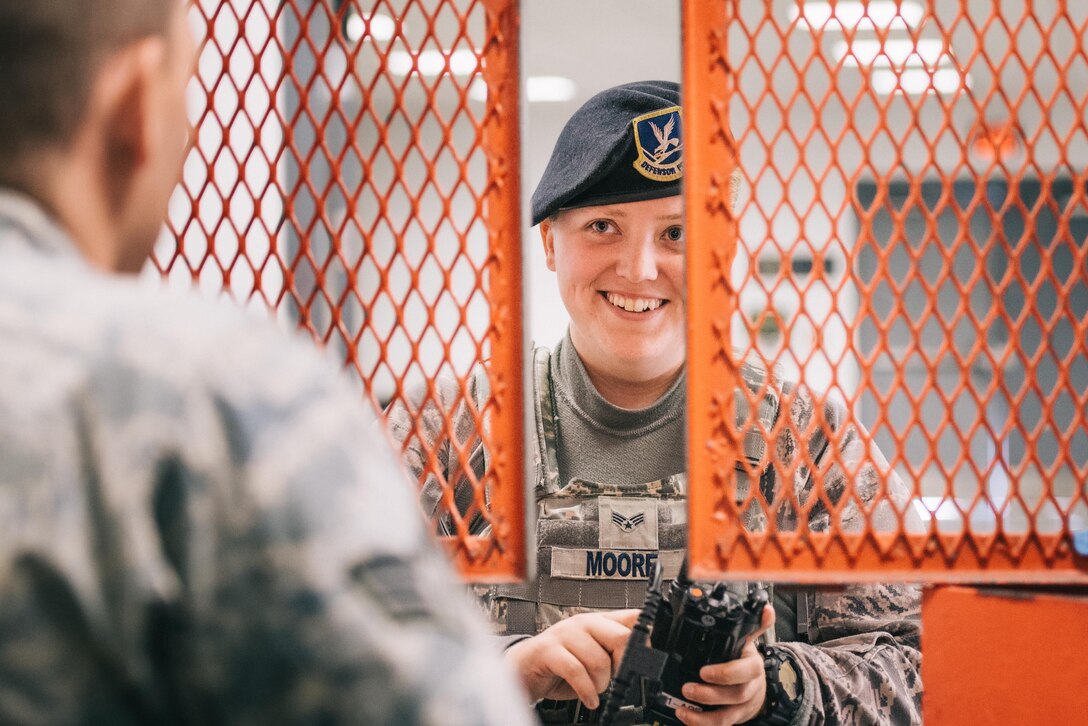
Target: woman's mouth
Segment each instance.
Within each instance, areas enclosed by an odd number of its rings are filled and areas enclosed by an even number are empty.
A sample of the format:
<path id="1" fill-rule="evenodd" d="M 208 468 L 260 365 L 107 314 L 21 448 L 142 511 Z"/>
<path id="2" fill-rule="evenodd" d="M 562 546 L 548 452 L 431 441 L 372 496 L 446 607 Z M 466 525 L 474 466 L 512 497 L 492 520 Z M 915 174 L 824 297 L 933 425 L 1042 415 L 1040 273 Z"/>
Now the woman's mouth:
<path id="1" fill-rule="evenodd" d="M 611 292 L 601 292 L 602 296 L 613 306 L 632 313 L 639 313 L 656 310 L 669 301 L 657 298 L 651 298 L 631 296 L 627 296 Z"/>

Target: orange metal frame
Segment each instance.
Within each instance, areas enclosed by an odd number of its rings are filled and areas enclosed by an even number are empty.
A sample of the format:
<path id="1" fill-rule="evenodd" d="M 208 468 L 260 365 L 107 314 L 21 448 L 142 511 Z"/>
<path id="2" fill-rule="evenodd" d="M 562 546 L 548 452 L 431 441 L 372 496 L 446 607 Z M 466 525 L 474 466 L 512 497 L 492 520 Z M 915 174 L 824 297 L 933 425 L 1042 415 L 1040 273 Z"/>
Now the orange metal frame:
<path id="1" fill-rule="evenodd" d="M 738 251 L 738 221 L 747 210 L 771 231 L 775 215 L 845 214 L 861 205 L 830 209 L 819 201 L 823 181 L 833 169 L 854 184 L 863 172 L 839 168 L 834 155 L 852 139 L 865 144 L 864 132 L 851 129 L 850 111 L 866 93 L 846 98 L 836 85 L 837 68 L 819 56 L 819 41 L 810 57 L 730 58 L 730 30 L 753 49 L 757 38 L 772 37 L 785 46 L 797 26 L 778 26 L 777 5 L 746 4 L 736 0 L 685 0 L 683 7 L 687 229 L 688 233 L 688 403 L 690 495 L 689 550 L 693 570 L 703 576 L 819 582 L 882 580 L 1060 582 L 1088 582 L 1088 558 L 1072 548 L 1071 512 L 1088 497 L 1082 481 L 1062 509 L 1062 527 L 1042 532 L 1036 519 L 1043 507 L 1058 502 L 1046 478 L 1036 504 L 1021 493 L 1019 477 L 1037 458 L 1031 452 L 1020 467 L 998 459 L 977 473 L 978 487 L 969 506 L 956 505 L 964 523 L 958 531 L 940 530 L 935 516 L 920 530 L 907 531 L 907 512 L 898 507 L 896 531 L 876 531 L 868 521 L 861 532 L 844 532 L 835 521 L 835 509 L 819 485 L 807 502 L 800 502 L 791 482 L 798 466 L 815 466 L 806 450 L 789 466 L 773 461 L 783 491 L 771 502 L 757 486 L 738 498 L 736 462 L 743 461 L 742 436 L 735 418 L 734 390 L 744 391 L 754 412 L 759 400 L 741 384 L 740 363 L 757 349 L 734 350 L 741 286 L 733 270 Z M 945 323 L 930 306 L 927 319 L 913 321 L 901 303 L 882 321 L 864 296 L 882 282 L 898 291 L 888 252 L 878 247 L 875 279 L 861 281 L 854 269 L 858 252 L 845 248 L 845 282 L 831 292 L 837 299 L 854 283 L 862 299 L 857 320 L 844 322 L 849 335 L 857 336 L 861 319 L 873 320 L 879 339 L 874 351 L 861 351 L 854 340 L 846 347 L 861 369 L 857 392 L 836 380 L 835 384 L 850 404 L 870 390 L 883 408 L 875 425 L 892 432 L 896 447 L 903 445 L 902 423 L 888 405 L 891 396 L 873 387 L 876 357 L 892 356 L 889 329 L 904 318 L 916 337 L 925 323 L 940 323 L 947 336 L 931 359 L 955 359 L 963 371 L 957 389 L 943 399 L 949 409 L 969 392 L 968 371 L 975 361 L 991 355 L 976 342 L 972 350 L 957 351 L 951 334 L 957 320 L 974 326 L 980 337 L 997 318 L 1016 334 L 1024 321 L 995 308 L 976 318 L 964 301 L 954 323 Z M 729 175 L 737 166 L 741 146 L 730 133 L 730 108 L 744 102 L 754 127 L 757 106 L 774 103 L 781 112 L 783 128 L 745 129 L 740 142 L 759 147 L 770 165 L 776 140 L 787 136 L 798 150 L 797 168 L 743 170 L 750 187 L 767 172 L 779 180 L 783 197 L 768 209 L 756 202 L 734 212 L 730 199 Z M 1050 416 L 1033 429 L 1015 420 L 998 431 L 979 419 L 961 433 L 950 416 L 936 427 L 922 420 L 920 395 L 906 413 L 911 428 L 927 437 L 932 449 L 927 459 L 948 477 L 943 500 L 954 502 L 952 480 L 972 473 L 961 454 L 956 462 L 937 459 L 936 439 L 951 426 L 963 443 L 980 431 L 997 440 L 1019 431 L 1033 448 Z M 785 501 L 804 515 L 822 501 L 833 512 L 827 532 L 779 531 L 771 515 L 766 532 L 747 532 L 740 515 L 753 505 L 772 513 Z M 1056 387 L 1081 406 L 1069 430 L 1059 432 L 1057 463 L 1042 468 L 1048 477 L 1063 463 L 1079 477 L 1088 477 L 1075 449 L 1078 434 L 1088 442 L 1088 421 L 1084 414 L 1085 391 L 1073 391 L 1066 370 L 1059 369 Z M 814 114 L 835 98 L 846 108 L 846 130 L 819 128 L 807 135 L 787 126 L 791 108 Z M 955 250 L 970 251 L 976 258 L 999 244 L 1014 254 L 1028 246 L 1045 248 L 1045 240 L 1008 240 L 1000 230 L 976 246 L 961 236 L 942 262 L 948 268 Z M 1041 264 L 1057 289 L 1059 312 L 1075 284 L 1088 284 L 1088 244 L 1081 242 L 1072 280 L 1056 279 L 1044 252 Z M 752 338 L 764 321 L 784 329 L 783 338 L 807 317 L 803 304 L 812 285 L 793 290 L 802 300 L 800 313 L 772 315 L 747 323 Z M 1039 288 L 1018 273 L 988 281 L 989 270 L 978 264 L 969 284 L 987 284 L 996 296 L 1016 282 L 1029 291 Z M 962 22 L 959 33 L 1015 32 L 1032 21 L 1030 8 L 1018 23 L 996 15 L 981 27 Z M 1011 480 L 1011 496 L 1004 503 L 990 499 L 982 486 L 999 467 Z M 806 89 L 805 70 L 816 63 L 827 67 L 831 80 L 826 99 Z M 810 141 L 827 141 L 833 165 L 826 170 L 806 166 L 805 147 Z M 788 195 L 788 182 L 798 174 L 812 179 L 817 203 L 793 202 Z M 767 79 L 767 90 L 754 99 L 742 96 L 739 73 L 744 66 Z M 1074 336 L 1064 364 L 1088 353 L 1085 321 L 1067 320 Z M 1015 356 L 1025 361 L 1029 383 L 1042 355 L 1033 350 L 1018 350 L 1015 338 L 995 367 Z M 988 390 L 972 394 L 981 408 L 997 391 L 1020 403 L 1026 393 L 992 380 Z M 967 514 L 975 506 L 987 506 L 999 520 L 990 531 L 972 528 Z M 985 180 L 1006 171 L 995 158 L 982 173 L 965 164 L 958 171 L 985 188 Z M 768 246 L 788 262 L 794 252 L 815 243 L 802 239 L 773 240 Z M 797 75 L 792 98 L 777 98 L 769 79 L 784 72 Z M 1028 523 L 1022 532 L 1004 528 L 1001 518 L 1013 505 L 1027 510 Z M 919 206 L 922 177 L 897 166 L 892 172 L 910 181 L 908 202 Z M 871 210 L 859 212 L 861 244 L 874 246 Z M 881 121 L 871 140 L 881 131 L 891 136 L 890 100 L 877 105 Z M 1059 220 L 1057 235 L 1071 245 L 1068 210 L 1055 207 Z M 1061 94 L 1043 100 L 1025 90 L 1017 99 L 1006 99 L 1014 111 L 1031 98 L 1053 106 Z M 973 60 L 1001 68 L 1016 51 L 1012 46 L 1005 58 L 989 59 L 978 49 Z M 1000 210 L 976 202 L 959 217 L 986 212 L 996 221 Z M 838 433 L 828 430 L 829 457 L 840 466 Z M 784 414 L 771 430 L 761 431 L 768 441 L 792 424 Z M 1084 168 L 1063 157 L 1077 185 L 1085 185 Z M 904 213 L 892 213 L 893 239 L 903 238 Z M 955 22 L 931 21 L 948 45 Z M 919 470 L 893 450 L 887 457 L 914 476 Z M 954 128 L 950 105 L 940 104 L 944 133 Z M 1028 298 L 1026 305 L 1045 330 L 1056 330 Z M 1085 99 L 1062 88 L 1081 111 L 1078 129 L 1083 133 Z M 894 386 L 905 391 L 904 358 L 897 360 Z M 962 284 L 946 269 L 930 293 L 935 298 L 938 285 Z M 768 295 L 791 282 L 784 275 L 772 284 L 759 283 Z M 997 89 L 971 103 L 980 111 L 1001 91 Z M 928 233 L 936 237 L 936 212 L 925 211 Z M 1050 30 L 1061 22 L 1077 33 L 1074 22 L 1060 11 Z M 1024 218 L 1033 219 L 1037 209 L 1018 203 Z M 906 482 L 916 500 L 923 494 L 916 480 Z M 1017 61 L 1029 68 L 1047 53 L 1045 48 L 1037 58 Z M 863 444 L 871 448 L 875 437 L 862 431 Z M 751 465 L 748 478 L 758 480 L 760 469 Z M 1074 56 L 1088 59 L 1082 41 Z M 1039 171 L 1046 191 L 1050 172 Z M 850 483 L 843 499 L 858 495 Z M 945 396 L 931 379 L 927 389 Z M 889 178 L 876 171 L 878 186 Z M 744 426 L 761 426 L 753 416 Z"/>
<path id="2" fill-rule="evenodd" d="M 698 150 L 685 157 L 685 186 L 688 287 L 687 309 L 688 385 L 689 559 L 689 568 L 700 575 L 719 567 L 716 539 L 723 527 L 719 513 L 722 494 L 735 488 L 734 461 L 741 455 L 741 442 L 735 428 L 734 389 L 740 381 L 736 361 L 723 353 L 730 345 L 730 320 L 736 308 L 736 293 L 732 285 L 730 271 L 736 251 L 738 231 L 729 182 L 737 163 L 737 147 L 730 130 L 728 106 L 733 79 L 725 53 L 728 3 L 718 1 L 708 2 L 684 2 L 682 17 L 683 48 L 684 148 Z"/>
<path id="3" fill-rule="evenodd" d="M 490 537 L 469 536 L 437 460 L 437 446 L 424 452 L 445 487 L 442 501 L 458 524 L 458 536 L 446 543 L 465 578 L 478 581 L 517 581 L 526 576 L 523 410 L 523 326 L 521 229 L 519 16 L 517 0 L 377 0 L 254 1 L 243 8 L 231 0 L 191 0 L 190 7 L 206 27 L 195 80 L 201 108 L 194 122 L 194 142 L 178 197 L 189 209 L 170 220 L 178 244 L 154 259 L 160 273 L 171 280 L 188 277 L 206 287 L 212 284 L 243 300 L 264 303 L 322 343 L 340 351 L 367 396 L 378 402 L 373 386 L 379 371 L 393 377 L 395 401 L 408 398 L 408 370 L 451 369 L 453 333 L 468 332 L 479 364 L 485 364 L 490 394 L 480 407 L 467 400 L 492 462 L 483 482 L 472 479 L 476 506 L 491 526 Z M 456 274 L 475 288 L 456 300 L 461 317 L 457 331 L 443 329 L 432 277 L 437 268 L 447 292 Z M 488 308 L 487 330 L 478 338 L 468 323 L 470 301 L 482 294 Z M 453 68 L 454 48 L 475 54 L 476 71 L 461 79 Z M 481 222 L 486 228 L 487 258 L 480 263 L 468 247 Z M 419 59 L 438 50 L 447 66 L 429 81 Z M 378 38 L 369 17 L 397 18 L 391 38 Z M 393 98 L 388 116 L 378 117 L 370 101 L 380 90 Z M 443 362 L 422 352 L 426 333 L 440 340 Z M 392 360 L 393 338 L 409 342 L 410 362 Z M 392 306 L 398 318 L 389 328 L 377 329 L 374 321 Z M 424 334 L 410 331 L 406 321 L 410 305 Z M 486 101 L 473 98 L 473 81 L 487 88 Z M 458 168 L 453 183 L 440 178 L 452 162 Z M 479 183 L 478 158 L 486 159 L 486 180 Z M 406 57 L 413 67 L 396 71 L 393 63 Z M 461 244 L 451 261 L 443 256 L 451 244 Z M 465 391 L 468 375 L 456 373 L 460 390 Z M 420 113 L 408 98 L 425 100 Z M 422 395 L 435 396 L 432 380 Z M 349 12 L 356 31 L 348 38 Z M 470 138 L 458 137 L 470 123 Z"/>

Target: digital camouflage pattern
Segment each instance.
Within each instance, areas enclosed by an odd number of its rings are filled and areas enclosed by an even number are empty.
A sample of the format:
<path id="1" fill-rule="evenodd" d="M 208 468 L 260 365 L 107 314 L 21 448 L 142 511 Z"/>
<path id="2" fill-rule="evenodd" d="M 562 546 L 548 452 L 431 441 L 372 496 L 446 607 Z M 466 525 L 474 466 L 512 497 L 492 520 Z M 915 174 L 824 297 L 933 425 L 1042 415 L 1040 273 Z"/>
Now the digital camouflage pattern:
<path id="1" fill-rule="evenodd" d="M 777 616 L 774 638 L 803 666 L 804 700 L 794 720 L 798 724 L 913 724 L 921 722 L 921 692 L 919 639 L 920 593 L 916 586 L 884 584 L 831 587 L 777 587 L 772 594 Z M 738 427 L 744 429 L 745 455 L 760 467 L 759 485 L 769 502 L 782 490 L 777 478 L 792 473 L 796 495 L 802 504 L 814 495 L 814 479 L 799 452 L 803 444 L 821 474 L 828 499 L 837 505 L 850 487 L 845 471 L 858 469 L 851 482 L 858 498 L 868 505 L 887 487 L 874 510 L 872 529 L 892 528 L 896 509 L 906 512 L 908 526 L 917 526 L 909 509 L 909 492 L 877 451 L 860 467 L 867 451 L 859 428 L 840 405 L 831 401 L 824 403 L 820 418 L 839 435 L 835 453 L 829 450 L 830 441 L 817 421 L 814 399 L 804 390 L 778 380 L 752 365 L 743 365 L 741 373 L 760 405 L 755 417 L 749 415 L 749 397 L 738 392 L 736 399 Z M 397 403 L 387 411 L 394 437 L 404 445 L 409 467 L 419 478 L 426 510 L 443 520 L 436 508 L 444 487 L 453 487 L 458 503 L 470 499 L 471 491 L 464 469 L 449 461 L 449 430 L 470 453 L 471 477 L 481 480 L 486 462 L 482 443 L 456 385 L 448 380 L 437 387 L 438 399 L 410 405 Z M 543 512 L 559 493 L 576 498 L 621 492 L 629 487 L 574 481 L 561 485 L 555 460 L 556 430 L 547 423 L 552 414 L 547 354 L 538 352 L 534 361 L 537 438 L 540 444 L 533 453 L 537 475 L 538 545 L 542 551 L 550 544 L 548 532 L 539 529 L 542 519 L 596 520 L 596 508 L 586 504 Z M 526 616 L 515 612 L 537 595 L 529 622 L 539 630 L 574 613 L 603 608 L 554 604 L 570 591 L 549 582 L 546 558 L 540 557 L 537 582 L 478 589 L 500 634 L 522 632 L 510 624 L 525 626 Z M 841 528 L 854 532 L 864 525 L 861 510 L 851 498 L 837 515 Z M 816 532 L 828 529 L 831 515 L 822 501 L 810 510 L 807 525 Z M 662 495 L 686 494 L 686 479 L 682 472 L 657 484 Z M 613 582 L 592 581 L 586 588 L 612 589 L 612 607 L 632 606 L 621 599 L 631 595 Z M 798 514 L 787 499 L 776 510 L 779 527 L 799 527 Z M 441 472 L 426 470 L 424 451 L 435 448 L 444 456 Z M 783 402 L 788 401 L 789 425 L 778 427 L 772 447 L 766 446 Z M 766 526 L 766 514 L 750 509 L 745 524 L 756 531 Z M 478 400 L 485 373 L 480 371 L 470 379 L 469 400 Z M 738 464 L 738 494 L 744 497 L 750 484 L 745 465 Z M 654 491 L 655 482 L 638 486 L 645 494 Z M 768 449 L 773 452 L 777 467 L 769 460 Z M 537 596 L 548 588 L 548 599 Z"/>
<path id="2" fill-rule="evenodd" d="M 529 724 L 523 695 L 505 670 L 483 623 L 424 531 L 404 473 L 350 384 L 309 342 L 287 341 L 279 330 L 225 305 L 199 302 L 91 270 L 61 231 L 27 199 L 0 192 L 0 605 L 0 724 Z"/>

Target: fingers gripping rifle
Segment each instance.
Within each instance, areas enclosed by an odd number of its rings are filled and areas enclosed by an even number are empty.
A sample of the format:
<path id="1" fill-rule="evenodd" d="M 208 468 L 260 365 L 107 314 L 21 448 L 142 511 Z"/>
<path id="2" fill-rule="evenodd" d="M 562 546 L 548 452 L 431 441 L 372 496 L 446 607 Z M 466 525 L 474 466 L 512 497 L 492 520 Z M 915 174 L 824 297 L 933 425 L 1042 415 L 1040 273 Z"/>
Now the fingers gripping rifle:
<path id="1" fill-rule="evenodd" d="M 643 608 L 632 631 L 619 669 L 608 692 L 599 722 L 603 726 L 611 726 L 623 705 L 631 703 L 640 679 L 645 693 L 645 721 L 656 726 L 682 726 L 674 712 L 679 705 L 701 711 L 708 707 L 681 697 L 681 688 L 685 683 L 702 681 L 698 672 L 705 665 L 733 660 L 739 657 L 748 637 L 758 629 L 768 597 L 762 587 L 749 588 L 748 598 L 743 601 L 728 591 L 725 583 L 715 583 L 707 587 L 693 582 L 687 577 L 686 558 L 677 577 L 669 586 L 667 598 L 664 591 L 660 566 L 656 566 Z"/>
<path id="2" fill-rule="evenodd" d="M 602 709 L 599 723 L 603 726 L 612 726 L 621 707 L 632 700 L 629 696 L 640 677 L 650 682 L 659 682 L 667 660 L 668 654 L 650 646 L 651 624 L 656 621 L 664 597 L 661 566 L 656 563 L 643 607 L 635 624 L 632 628 L 620 666 L 611 684 Z M 686 563 L 680 573 L 686 572 Z"/>

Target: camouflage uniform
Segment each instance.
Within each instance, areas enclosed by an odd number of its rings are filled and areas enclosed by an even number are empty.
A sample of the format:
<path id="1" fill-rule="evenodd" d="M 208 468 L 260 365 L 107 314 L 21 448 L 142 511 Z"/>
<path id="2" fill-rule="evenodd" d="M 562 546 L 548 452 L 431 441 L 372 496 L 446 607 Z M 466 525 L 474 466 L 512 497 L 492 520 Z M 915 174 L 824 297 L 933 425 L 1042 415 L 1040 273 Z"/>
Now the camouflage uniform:
<path id="1" fill-rule="evenodd" d="M 306 343 L 288 342 L 272 324 L 259 324 L 233 308 L 173 296 L 91 269 L 61 230 L 27 199 L 0 190 L 0 597 L 0 724 L 273 723 L 503 724 L 531 722 L 523 699 L 467 598 L 458 597 L 456 583 L 419 522 L 406 478 L 347 380 Z"/>
<path id="2" fill-rule="evenodd" d="M 663 564 L 666 576 L 676 572 L 686 541 L 686 476 L 683 471 L 659 481 L 638 484 L 561 481 L 556 460 L 557 424 L 554 411 L 552 361 L 547 351 L 538 348 L 534 357 L 535 418 L 539 445 L 535 453 L 537 514 L 538 577 L 531 582 L 480 589 L 499 635 L 533 634 L 574 613 L 640 606 L 645 596 L 646 556 L 650 555 Z M 920 722 L 919 594 L 916 588 L 899 585 L 857 585 L 838 589 L 779 587 L 774 593 L 779 645 L 791 651 L 803 670 L 804 700 L 795 720 L 796 724 L 907 724 Z M 398 404 L 389 411 L 393 436 L 405 443 L 409 466 L 421 480 L 425 510 L 435 515 L 443 484 L 433 473 L 426 473 L 423 451 L 436 448 L 462 509 L 472 495 L 459 463 L 452 461 L 443 411 L 451 418 L 453 435 L 472 453 L 468 465 L 479 479 L 487 460 L 467 409 L 454 384 L 437 385 L 438 400 L 410 408 Z M 617 566 L 608 574 L 594 558 L 610 543 L 604 541 L 609 518 L 635 516 L 626 503 L 637 503 L 637 512 L 656 522 L 649 551 L 643 542 L 631 548 L 626 571 Z M 769 389 L 791 393 L 791 422 L 773 444 L 774 455 L 783 463 L 794 460 L 799 445 L 791 431 L 808 431 L 815 403 L 803 390 L 774 381 Z M 844 464 L 864 458 L 864 443 L 843 409 L 829 402 L 822 413 L 829 426 L 843 431 L 839 454 Z M 820 463 L 827 493 L 832 502 L 843 494 L 847 481 L 842 469 L 826 455 L 827 438 L 816 428 L 807 444 L 813 460 Z M 758 429 L 751 429 L 744 436 L 746 457 L 764 468 L 759 484 L 769 500 L 777 488 L 766 439 Z M 880 492 L 879 475 L 869 464 L 854 477 L 858 496 L 868 503 Z M 781 396 L 764 394 L 757 415 L 766 431 L 777 421 Z M 767 373 L 747 365 L 741 372 L 752 391 L 764 392 Z M 797 467 L 795 488 L 802 503 L 812 494 L 812 478 L 804 467 Z M 910 497 L 895 475 L 887 471 L 888 493 L 899 505 Z M 808 524 L 814 531 L 828 528 L 829 515 L 822 503 L 811 511 Z M 890 528 L 891 505 L 884 501 L 875 508 L 874 529 Z M 848 530 L 861 527 L 860 511 L 853 505 L 843 508 L 841 526 Z M 470 379 L 469 398 L 484 399 L 486 378 L 481 372 Z M 797 516 L 788 503 L 776 513 L 782 528 L 797 524 Z M 748 421 L 748 396 L 736 395 L 737 420 Z M 745 523 L 753 530 L 761 530 L 767 522 L 754 514 Z M 743 496 L 748 485 L 746 470 L 738 466 L 738 484 Z M 745 583 L 731 583 L 738 594 L 746 592 Z M 614 562 L 625 556 L 617 548 Z"/>

